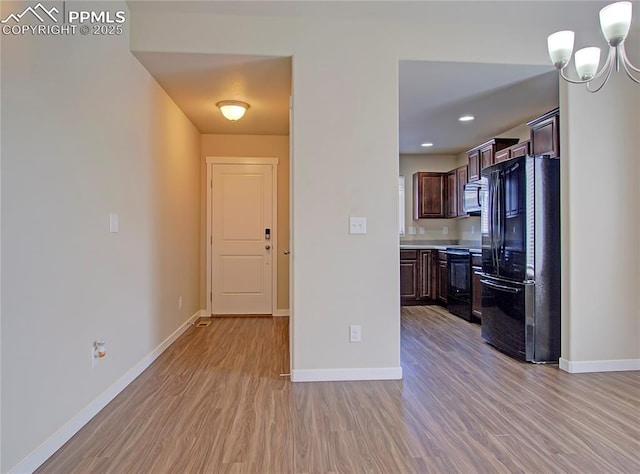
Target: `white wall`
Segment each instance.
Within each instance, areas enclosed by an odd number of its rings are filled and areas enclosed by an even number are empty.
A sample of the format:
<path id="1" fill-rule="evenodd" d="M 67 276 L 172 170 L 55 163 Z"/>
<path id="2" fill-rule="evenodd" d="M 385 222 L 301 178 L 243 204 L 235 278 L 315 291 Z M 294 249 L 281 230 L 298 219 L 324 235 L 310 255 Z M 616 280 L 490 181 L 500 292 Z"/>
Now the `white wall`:
<path id="1" fill-rule="evenodd" d="M 581 86 L 561 86 L 562 151 L 563 224 L 563 313 L 565 334 L 563 340 L 562 357 L 577 370 L 588 368 L 591 361 L 640 360 L 640 297 L 639 246 L 640 238 L 638 204 L 640 200 L 638 185 L 638 133 L 640 126 L 638 87 L 622 74 L 614 74 L 606 87 L 596 94 L 590 94 Z"/>
<path id="2" fill-rule="evenodd" d="M 401 240 L 458 240 L 459 236 L 458 229 L 458 219 L 413 219 L 413 174 L 420 171 L 441 172 L 447 172 L 458 167 L 455 155 L 433 155 L 401 154 L 399 158 L 399 174 L 405 176 L 405 235 Z M 416 229 L 416 234 L 412 235 L 409 230 L 412 227 Z M 444 235 L 444 226 L 449 231 Z M 419 233 L 421 228 L 424 234 Z"/>
<path id="3" fill-rule="evenodd" d="M 11 469 L 40 446 L 143 359 L 199 309 L 200 182 L 199 133 L 129 51 L 128 33 L 122 36 L 3 37 L 2 46 L 2 217 L 2 473 Z M 107 358 L 91 369 L 91 343 L 100 337 L 107 342 Z M 119 213 L 120 233 L 109 233 L 109 216 L 111 212 Z M 109 2 L 112 9 L 127 8 L 122 2 Z M 25 6 L 4 4 L 3 12 Z M 179 296 L 183 298 L 182 310 L 176 304 Z M 101 8 L 93 1 L 87 9 Z"/>
<path id="4" fill-rule="evenodd" d="M 482 22 L 465 14 L 448 15 L 446 22 L 436 15 L 420 17 L 420 21 L 374 21 L 333 18 L 318 19 L 296 18 L 293 10 L 289 18 L 220 16 L 205 14 L 145 12 L 135 17 L 131 43 L 134 50 L 242 54 L 292 55 L 294 109 L 292 163 L 292 219 L 295 328 L 293 334 L 294 374 L 319 369 L 369 369 L 399 367 L 399 281 L 397 244 L 398 108 L 398 60 L 455 61 L 549 64 L 544 39 L 553 29 L 546 21 L 529 22 L 525 30 L 519 22 L 504 22 L 499 12 L 502 2 L 481 5 Z M 368 217 L 368 235 L 351 237 L 346 230 L 349 215 Z M 621 317 L 614 333 L 607 333 L 607 346 L 615 348 L 618 333 L 637 333 L 637 322 Z M 603 278 L 635 281 L 637 270 L 622 266 L 622 272 L 606 266 Z M 638 221 L 638 215 L 612 218 L 622 233 L 634 234 Z M 363 324 L 363 343 L 348 344 L 348 324 Z M 540 15 L 539 4 L 524 2 L 517 7 L 521 17 Z M 585 261 L 592 257 L 591 248 L 577 247 L 574 258 Z M 624 306 L 637 309 L 635 296 L 619 294 Z M 617 136 L 618 141 L 636 144 L 635 132 Z M 586 324 L 590 339 L 599 336 L 599 326 Z M 613 358 L 630 356 L 627 348 L 608 355 Z M 593 292 L 572 294 L 572 299 L 590 297 Z M 598 357 L 603 353 L 593 347 L 588 357 Z M 614 107 L 607 102 L 600 107 L 613 114 Z M 455 31 L 455 41 L 443 42 L 443 38 L 451 38 L 451 31 Z M 575 192 L 580 198 L 587 190 L 580 187 Z M 575 12 L 579 16 L 583 5 L 576 3 Z M 591 135 L 581 135 L 581 140 L 593 139 Z M 587 98 L 571 97 L 581 103 Z"/>
<path id="5" fill-rule="evenodd" d="M 277 300 L 277 309 L 286 312 L 289 307 L 289 257 L 283 254 L 284 250 L 289 248 L 289 136 L 261 135 L 235 135 L 205 134 L 201 137 L 201 202 L 206 203 L 206 156 L 235 157 L 274 157 L 279 159 L 278 171 L 277 240 L 278 255 Z M 206 308 L 206 301 L 209 291 L 206 286 L 206 205 L 202 205 L 201 214 L 201 227 L 202 231 L 200 280 L 201 286 L 201 308 Z"/>

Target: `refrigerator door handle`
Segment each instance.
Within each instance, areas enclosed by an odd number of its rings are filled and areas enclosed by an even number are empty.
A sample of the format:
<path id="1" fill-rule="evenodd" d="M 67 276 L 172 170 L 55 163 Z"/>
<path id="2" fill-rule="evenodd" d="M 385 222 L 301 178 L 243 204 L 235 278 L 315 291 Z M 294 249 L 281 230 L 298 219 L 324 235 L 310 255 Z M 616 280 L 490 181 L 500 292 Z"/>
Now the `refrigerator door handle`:
<path id="1" fill-rule="evenodd" d="M 498 250 L 500 257 L 503 255 L 504 251 L 505 238 L 506 228 L 506 185 L 505 181 L 504 176 L 501 176 L 500 185 L 500 237 L 499 241 Z"/>
<path id="2" fill-rule="evenodd" d="M 490 228 L 491 234 L 491 243 L 492 263 L 497 272 L 498 262 L 497 248 L 498 213 L 497 211 L 498 207 L 498 172 L 494 172 L 492 175 L 491 206 L 491 224 Z"/>
<path id="3" fill-rule="evenodd" d="M 518 288 L 508 287 L 510 286 L 500 285 L 495 283 L 489 280 L 483 279 L 481 279 L 480 282 L 496 290 L 514 294 L 520 293 L 522 290 Z"/>
<path id="4" fill-rule="evenodd" d="M 500 219 L 500 202 L 501 198 L 500 191 L 501 193 L 500 184 L 500 175 L 496 174 L 496 220 L 495 241 L 494 245 L 496 253 L 496 258 L 500 258 L 498 253 L 499 251 L 500 233 L 500 228 L 501 224 Z"/>

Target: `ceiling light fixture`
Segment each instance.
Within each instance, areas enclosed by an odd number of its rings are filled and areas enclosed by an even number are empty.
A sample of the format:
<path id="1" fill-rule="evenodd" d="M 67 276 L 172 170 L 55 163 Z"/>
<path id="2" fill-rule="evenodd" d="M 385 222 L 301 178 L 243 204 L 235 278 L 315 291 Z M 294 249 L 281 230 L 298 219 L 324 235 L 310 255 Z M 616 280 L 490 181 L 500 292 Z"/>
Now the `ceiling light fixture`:
<path id="1" fill-rule="evenodd" d="M 221 101 L 216 104 L 216 105 L 220 110 L 223 116 L 227 119 L 231 121 L 236 121 L 242 118 L 247 110 L 250 106 L 246 103 L 241 101 L 229 100 Z"/>
<path id="2" fill-rule="evenodd" d="M 424 147 L 429 147 L 433 146 L 433 143 L 428 142 L 426 143 L 422 143 L 421 146 Z"/>
<path id="3" fill-rule="evenodd" d="M 466 115 L 459 117 L 458 121 L 464 122 L 471 121 L 475 119 L 475 117 L 471 115 Z"/>
<path id="4" fill-rule="evenodd" d="M 609 46 L 609 53 L 602 69 L 596 73 L 600 60 L 600 49 L 596 47 L 589 47 L 578 50 L 575 55 L 575 65 L 579 80 L 572 79 L 565 75 L 564 70 L 570 61 L 573 49 L 575 33 L 569 30 L 556 32 L 548 37 L 548 50 L 551 61 L 565 81 L 575 84 L 585 84 L 588 91 L 594 93 L 598 91 L 606 84 L 612 73 L 614 66 L 617 73 L 620 69 L 621 64 L 629 78 L 640 85 L 640 77 L 634 77 L 632 71 L 640 74 L 640 70 L 631 64 L 626 54 L 624 44 L 630 28 L 632 13 L 632 4 L 628 0 L 607 5 L 600 10 L 600 24 L 602 32 Z M 604 79 L 598 86 L 592 89 L 590 83 L 599 79 L 604 75 Z"/>

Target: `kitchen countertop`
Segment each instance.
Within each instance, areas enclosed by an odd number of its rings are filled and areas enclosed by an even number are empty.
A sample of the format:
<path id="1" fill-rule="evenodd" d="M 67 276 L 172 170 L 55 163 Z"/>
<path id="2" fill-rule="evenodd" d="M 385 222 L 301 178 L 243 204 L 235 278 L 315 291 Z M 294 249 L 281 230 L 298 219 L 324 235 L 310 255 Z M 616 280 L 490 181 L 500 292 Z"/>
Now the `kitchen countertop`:
<path id="1" fill-rule="evenodd" d="M 479 242 L 473 241 L 462 241 L 457 243 L 444 241 L 423 241 L 416 240 L 412 241 L 408 241 L 400 242 L 400 249 L 413 250 L 430 249 L 441 250 L 445 250 L 448 248 L 459 248 L 470 249 L 470 253 L 481 253 L 481 246 Z"/>

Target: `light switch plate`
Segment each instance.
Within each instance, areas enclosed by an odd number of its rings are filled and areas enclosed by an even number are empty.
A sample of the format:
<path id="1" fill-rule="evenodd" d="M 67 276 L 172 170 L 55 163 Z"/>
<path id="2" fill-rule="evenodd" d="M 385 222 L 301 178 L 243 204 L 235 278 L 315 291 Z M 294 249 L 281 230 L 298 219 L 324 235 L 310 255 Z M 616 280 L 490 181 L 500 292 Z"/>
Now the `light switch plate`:
<path id="1" fill-rule="evenodd" d="M 115 233 L 119 232 L 119 218 L 118 214 L 112 213 L 109 216 L 109 230 L 111 233 Z"/>
<path id="2" fill-rule="evenodd" d="M 349 224 L 349 234 L 366 234 L 366 217 L 350 217 Z"/>

